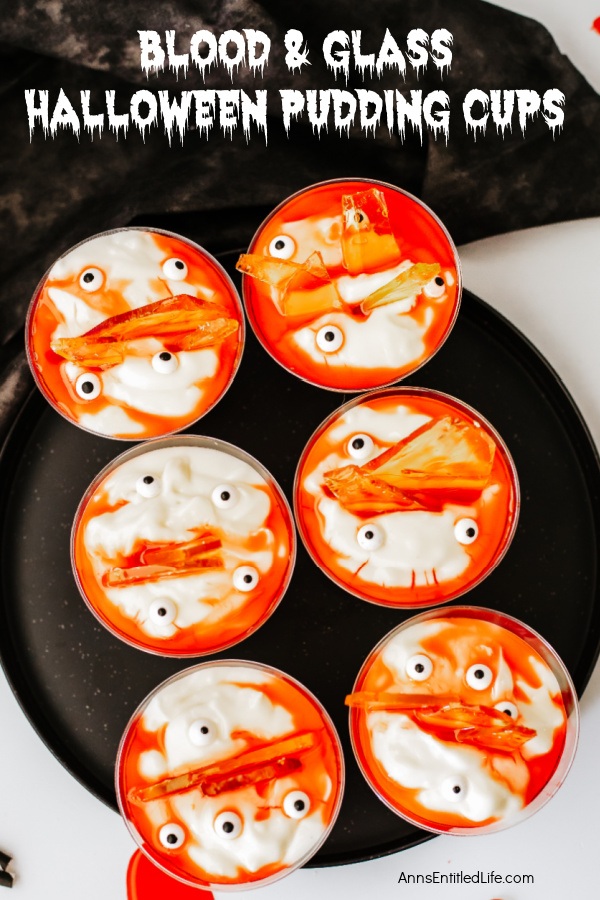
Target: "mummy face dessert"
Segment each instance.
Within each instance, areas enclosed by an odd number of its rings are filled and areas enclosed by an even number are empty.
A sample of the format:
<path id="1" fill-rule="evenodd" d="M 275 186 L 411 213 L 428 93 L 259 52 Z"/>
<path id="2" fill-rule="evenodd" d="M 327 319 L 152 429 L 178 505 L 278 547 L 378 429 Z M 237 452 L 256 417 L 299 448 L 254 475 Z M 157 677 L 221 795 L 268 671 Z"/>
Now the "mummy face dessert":
<path id="1" fill-rule="evenodd" d="M 126 452 L 98 476 L 84 497 L 75 519 L 72 538 L 72 557 L 75 576 L 82 595 L 96 616 L 117 636 L 139 648 L 164 655 L 186 656 L 215 652 L 247 637 L 272 613 L 287 587 L 294 564 L 295 542 L 291 514 L 281 490 L 268 473 L 246 453 L 224 442 L 189 435 L 163 440 Z"/>
<path id="2" fill-rule="evenodd" d="M 297 522 L 304 542 L 312 557 L 328 576 L 354 595 L 382 605 L 406 607 L 445 602 L 469 590 L 497 564 L 505 552 L 515 531 L 519 496 L 515 470 L 505 445 L 489 424 L 468 407 L 446 395 L 424 389 L 398 388 L 373 393 L 343 406 L 320 426 L 308 443 L 297 469 L 294 499 Z"/>
<path id="3" fill-rule="evenodd" d="M 243 292 L 249 320 L 264 348 L 285 368 L 313 384 L 336 390 L 364 390 L 389 384 L 417 369 L 432 356 L 447 337 L 458 311 L 461 288 L 457 254 L 448 233 L 430 210 L 412 196 L 392 186 L 368 180 L 336 180 L 309 187 L 283 202 L 260 227 L 247 253 L 240 258 L 237 268 L 244 273 Z"/>
<path id="4" fill-rule="evenodd" d="M 27 329 L 27 352 L 33 374 L 45 398 L 66 418 L 85 429 L 109 437 L 137 440 L 173 433 L 196 421 L 218 401 L 232 380 L 240 360 L 245 330 L 240 302 L 232 282 L 216 260 L 198 246 L 182 238 L 162 232 L 128 228 L 95 236 L 73 248 L 55 263 L 39 285 L 29 310 Z"/>
<path id="5" fill-rule="evenodd" d="M 117 762 L 116 780 L 119 805 L 131 833 L 149 858 L 174 877 L 195 886 L 234 887 L 258 887 L 291 872 L 313 855 L 325 840 L 338 814 L 343 787 L 343 761 L 339 740 L 327 713 L 313 696 L 297 682 L 277 670 L 254 663 L 226 661 L 201 665 L 178 675 L 161 685 L 133 716 L 122 741 Z"/>
<path id="6" fill-rule="evenodd" d="M 430 612 L 409 620 L 387 636 L 369 656 L 346 703 L 351 707 L 350 722 L 352 741 L 359 765 L 372 788 L 388 806 L 416 825 L 437 832 L 464 834 L 500 830 L 531 814 L 547 801 L 564 779 L 572 761 L 577 740 L 578 718 L 574 689 L 562 662 L 541 638 L 517 620 L 490 611 L 467 607 L 450 610 L 447 615 Z"/>

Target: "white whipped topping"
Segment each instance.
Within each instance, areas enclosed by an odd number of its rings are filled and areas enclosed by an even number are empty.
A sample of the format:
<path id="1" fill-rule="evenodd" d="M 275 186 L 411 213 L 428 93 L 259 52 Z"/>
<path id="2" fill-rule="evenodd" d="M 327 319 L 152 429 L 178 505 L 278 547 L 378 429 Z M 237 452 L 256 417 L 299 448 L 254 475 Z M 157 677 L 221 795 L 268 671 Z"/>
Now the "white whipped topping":
<path id="1" fill-rule="evenodd" d="M 343 311 L 328 313 L 313 321 L 310 325 L 293 332 L 293 339 L 300 349 L 307 353 L 313 361 L 333 367 L 385 368 L 398 369 L 421 357 L 425 349 L 424 336 L 433 319 L 433 310 L 425 310 L 424 325 L 420 324 L 406 313 L 407 304 L 412 305 L 412 300 L 400 300 L 372 310 L 367 319 L 359 321 Z M 339 350 L 329 353 L 320 350 L 316 341 L 316 334 L 326 326 L 335 326 L 343 333 L 343 342 Z"/>
<path id="2" fill-rule="evenodd" d="M 241 867 L 249 872 L 256 872 L 263 866 L 271 864 L 291 865 L 306 855 L 321 838 L 326 828 L 322 804 L 330 794 L 331 782 L 324 771 L 315 772 L 309 791 L 293 775 L 272 781 L 266 791 L 248 787 L 199 800 L 196 792 L 184 793 L 144 805 L 157 829 L 168 823 L 182 823 L 188 836 L 185 851 L 195 863 L 216 878 L 236 878 Z M 250 667 L 215 666 L 193 672 L 161 689 L 151 701 L 142 718 L 144 729 L 156 732 L 162 751 L 150 750 L 140 756 L 140 771 L 146 778 L 160 778 L 175 770 L 205 765 L 233 756 L 246 748 L 246 740 L 237 734 L 248 732 L 265 741 L 279 739 L 294 732 L 296 726 L 290 711 L 271 700 L 262 689 L 274 681 L 273 677 Z M 290 818 L 283 811 L 284 796 L 299 788 L 309 794 L 311 809 L 303 819 Z M 242 831 L 235 839 L 224 838 L 214 827 L 215 818 L 224 812 L 234 812 L 242 818 Z M 190 740 L 190 726 L 200 720 L 210 728 L 215 738 L 201 747 Z"/>
<path id="3" fill-rule="evenodd" d="M 324 521 L 323 536 L 331 548 L 339 554 L 338 561 L 341 566 L 355 573 L 360 580 L 388 587 L 403 587 L 431 585 L 458 577 L 469 566 L 470 558 L 453 534 L 456 516 L 453 511 L 435 512 L 412 510 L 384 514 L 373 518 L 374 525 L 383 535 L 381 546 L 371 549 L 362 548 L 357 539 L 358 530 L 366 527 L 368 523 L 344 509 L 336 499 L 324 497 L 317 502 L 317 508 Z"/>
<path id="4" fill-rule="evenodd" d="M 194 284 L 184 279 L 167 279 L 161 265 L 165 261 L 164 252 L 154 240 L 151 232 L 133 229 L 113 232 L 95 237 L 76 247 L 55 263 L 48 274 L 48 281 L 61 281 L 71 279 L 91 267 L 98 267 L 106 278 L 102 290 L 117 289 L 132 310 L 172 295 L 187 294 L 211 299 L 215 294 L 205 283 Z M 87 293 L 76 285 L 70 295 L 79 298 L 78 308 L 82 303 L 94 309 L 94 293 Z M 84 327 L 82 331 L 71 330 L 68 334 L 77 335 L 88 329 Z M 74 323 L 64 322 L 67 327 L 73 328 Z"/>
<path id="5" fill-rule="evenodd" d="M 561 692 L 556 677 L 539 659 L 533 658 L 530 661 L 541 683 L 537 688 L 518 678 L 515 685 L 526 695 L 529 701 L 527 719 L 527 726 L 536 729 L 536 736 L 526 743 L 523 748 L 523 756 L 527 759 L 546 753 L 552 748 L 554 731 L 563 723 L 564 713 L 551 699 Z"/>
<path id="6" fill-rule="evenodd" d="M 474 748 L 444 743 L 423 732 L 404 715 L 396 713 L 373 712 L 368 715 L 368 725 L 371 735 L 373 753 L 389 777 L 405 787 L 418 790 L 418 799 L 425 808 L 437 812 L 458 814 L 475 823 L 494 817 L 507 817 L 522 809 L 522 801 L 507 786 L 490 775 L 485 755 Z M 452 780 L 458 783 L 457 776 L 461 776 L 461 797 L 457 800 L 450 789 Z"/>
<path id="7" fill-rule="evenodd" d="M 221 553 L 224 565 L 222 569 L 207 569 L 204 573 L 105 589 L 106 595 L 127 616 L 135 620 L 148 635 L 169 638 L 178 630 L 202 621 L 216 621 L 247 602 L 252 595 L 235 590 L 232 583 L 233 572 L 240 565 L 252 565 L 264 575 L 273 564 L 276 552 L 275 537 L 265 524 L 271 508 L 269 494 L 259 488 L 267 486 L 263 477 L 246 462 L 220 450 L 180 445 L 148 451 L 121 464 L 107 477 L 102 486 L 111 505 L 126 501 L 115 510 L 98 515 L 88 522 L 84 535 L 84 543 L 99 577 L 117 554 L 129 555 L 139 541 L 180 543 L 192 540 L 199 530 L 219 529 L 224 535 Z M 173 621 L 152 621 L 149 608 L 156 599 L 166 599 L 175 604 L 177 615 Z M 211 495 L 219 486 L 230 487 L 236 498 L 230 508 L 218 508 Z M 136 483 L 147 474 L 154 478 L 159 493 L 153 497 L 140 496 Z M 267 549 L 260 551 L 246 549 L 245 539 L 263 532 Z"/>

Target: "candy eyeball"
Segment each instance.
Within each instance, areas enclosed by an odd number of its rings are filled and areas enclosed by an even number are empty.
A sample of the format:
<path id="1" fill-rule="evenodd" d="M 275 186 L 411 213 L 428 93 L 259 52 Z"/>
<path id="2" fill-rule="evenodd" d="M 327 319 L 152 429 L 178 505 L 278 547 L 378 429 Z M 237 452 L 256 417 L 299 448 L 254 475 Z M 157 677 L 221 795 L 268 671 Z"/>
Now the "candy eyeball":
<path id="1" fill-rule="evenodd" d="M 243 592 L 248 592 L 253 590 L 258 585 L 259 579 L 259 573 L 254 567 L 246 565 L 247 566 L 240 566 L 234 571 L 232 581 L 236 590 Z"/>
<path id="2" fill-rule="evenodd" d="M 316 344 L 319 349 L 326 353 L 333 353 L 338 351 L 342 346 L 344 342 L 344 335 L 340 328 L 334 325 L 325 325 L 316 334 Z"/>
<path id="3" fill-rule="evenodd" d="M 347 450 L 352 459 L 361 460 L 367 459 L 372 452 L 374 447 L 373 439 L 367 434 L 360 433 L 352 436 L 348 439 Z"/>
<path id="4" fill-rule="evenodd" d="M 356 538 L 357 542 L 362 549 L 367 550 L 377 550 L 384 544 L 384 534 L 382 530 L 378 525 L 372 524 L 366 524 L 358 530 Z"/>
<path id="5" fill-rule="evenodd" d="M 102 384 L 99 376 L 94 373 L 83 373 L 76 378 L 75 387 L 75 391 L 80 398 L 86 400 L 91 400 L 95 399 L 101 394 L 102 388 Z"/>
<path id="6" fill-rule="evenodd" d="M 514 719 L 518 718 L 519 712 L 517 706 L 513 702 L 509 701 L 503 701 L 494 705 L 494 709 L 507 715 Z"/>
<path id="7" fill-rule="evenodd" d="M 274 238 L 271 241 L 268 248 L 268 254 L 273 257 L 285 260 L 290 259 L 296 251 L 296 245 L 294 239 L 287 235 L 279 235 Z"/>
<path id="8" fill-rule="evenodd" d="M 191 743 L 196 746 L 200 747 L 207 746 L 213 742 L 217 736 L 217 728 L 214 722 L 208 719 L 200 718 L 192 722 L 188 729 L 188 736 Z"/>
<path id="9" fill-rule="evenodd" d="M 181 281 L 185 280 L 188 274 L 188 267 L 184 261 L 178 258 L 168 258 L 162 265 L 162 271 L 166 278 L 170 280 Z"/>
<path id="10" fill-rule="evenodd" d="M 177 370 L 179 364 L 176 356 L 168 351 L 161 351 L 153 356 L 151 362 L 153 369 L 160 374 L 171 374 Z"/>
<path id="11" fill-rule="evenodd" d="M 430 282 L 423 287 L 423 292 L 428 298 L 435 299 L 442 297 L 446 291 L 446 282 L 442 276 L 437 276 Z"/>
<path id="12" fill-rule="evenodd" d="M 239 499 L 239 492 L 235 486 L 228 484 L 221 484 L 214 488 L 211 495 L 212 503 L 219 509 L 231 509 L 236 505 Z"/>
<path id="13" fill-rule="evenodd" d="M 287 794 L 283 800 L 283 811 L 289 818 L 296 819 L 304 818 L 310 812 L 310 799 L 306 793 L 298 789 Z"/>
<path id="14" fill-rule="evenodd" d="M 406 667 L 406 672 L 409 678 L 416 681 L 424 681 L 429 678 L 433 671 L 433 664 L 430 658 L 423 654 L 417 654 L 407 660 Z"/>
<path id="15" fill-rule="evenodd" d="M 479 532 L 479 528 L 476 521 L 470 518 L 465 518 L 457 521 L 454 527 L 454 535 L 459 544 L 467 545 L 471 544 L 477 539 Z"/>
<path id="16" fill-rule="evenodd" d="M 213 825 L 215 833 L 219 836 L 227 840 L 231 840 L 236 838 L 241 834 L 243 827 L 242 818 L 236 813 L 231 811 L 227 811 L 219 814 L 215 819 Z"/>
<path id="17" fill-rule="evenodd" d="M 184 829 L 176 823 L 168 823 L 161 827 L 158 837 L 161 844 L 165 849 L 171 850 L 178 849 L 184 843 L 185 837 Z"/>
<path id="18" fill-rule="evenodd" d="M 480 691 L 486 690 L 492 683 L 494 677 L 491 668 L 484 664 L 474 664 L 466 671 L 465 679 L 468 686 L 475 690 Z"/>
<path id="19" fill-rule="evenodd" d="M 456 803 L 462 800 L 465 796 L 467 789 L 467 782 L 465 778 L 460 775 L 455 775 L 445 779 L 443 783 L 440 786 L 440 792 L 445 800 Z"/>
<path id="20" fill-rule="evenodd" d="M 148 614 L 151 621 L 157 625 L 170 625 L 175 621 L 177 614 L 177 605 L 169 598 L 158 598 L 150 605 Z"/>
<path id="21" fill-rule="evenodd" d="M 87 292 L 94 292 L 98 290 L 103 286 L 105 278 L 104 273 L 99 269 L 95 267 L 88 267 L 79 275 L 79 285 L 81 289 Z"/>
<path id="22" fill-rule="evenodd" d="M 161 484 L 160 479 L 149 474 L 140 476 L 136 482 L 136 490 L 139 495 L 146 499 L 154 498 L 160 494 L 161 488 Z"/>

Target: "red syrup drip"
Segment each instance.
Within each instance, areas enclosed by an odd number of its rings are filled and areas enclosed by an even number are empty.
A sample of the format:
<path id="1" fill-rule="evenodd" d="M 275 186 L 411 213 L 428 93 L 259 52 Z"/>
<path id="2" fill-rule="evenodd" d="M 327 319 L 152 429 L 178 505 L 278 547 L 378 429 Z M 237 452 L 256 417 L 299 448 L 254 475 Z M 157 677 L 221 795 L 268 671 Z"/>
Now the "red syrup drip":
<path id="1" fill-rule="evenodd" d="M 128 900 L 172 900 L 214 900 L 212 892 L 186 885 L 166 874 L 149 860 L 140 850 L 136 850 L 130 860 L 127 872 L 127 896 Z"/>

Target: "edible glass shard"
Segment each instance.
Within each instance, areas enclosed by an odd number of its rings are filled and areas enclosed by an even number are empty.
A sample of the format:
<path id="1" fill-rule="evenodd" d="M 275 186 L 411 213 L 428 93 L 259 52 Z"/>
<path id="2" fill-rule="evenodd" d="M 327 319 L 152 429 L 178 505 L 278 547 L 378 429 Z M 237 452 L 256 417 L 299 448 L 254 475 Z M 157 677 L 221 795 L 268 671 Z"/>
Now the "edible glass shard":
<path id="1" fill-rule="evenodd" d="M 342 196 L 343 223 L 342 238 L 342 248 L 345 267 L 352 276 L 366 271 L 397 265 L 401 260 L 401 252 L 391 228 L 386 200 L 383 193 L 377 187 L 368 190 Z"/>
<path id="2" fill-rule="evenodd" d="M 238 330 L 240 324 L 233 318 L 229 317 L 225 308 L 217 303 L 183 294 L 164 299 L 109 318 L 79 337 L 54 339 L 51 343 L 51 349 L 60 356 L 83 367 L 107 368 L 122 363 L 128 351 L 128 342 L 146 338 L 160 339 L 170 351 L 199 349 L 217 344 Z"/>
<path id="3" fill-rule="evenodd" d="M 436 263 L 418 263 L 411 266 L 382 287 L 368 296 L 361 304 L 361 311 L 366 314 L 376 307 L 384 306 L 394 302 L 407 299 L 416 295 L 441 272 L 441 267 Z"/>

